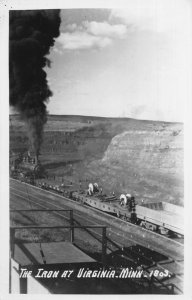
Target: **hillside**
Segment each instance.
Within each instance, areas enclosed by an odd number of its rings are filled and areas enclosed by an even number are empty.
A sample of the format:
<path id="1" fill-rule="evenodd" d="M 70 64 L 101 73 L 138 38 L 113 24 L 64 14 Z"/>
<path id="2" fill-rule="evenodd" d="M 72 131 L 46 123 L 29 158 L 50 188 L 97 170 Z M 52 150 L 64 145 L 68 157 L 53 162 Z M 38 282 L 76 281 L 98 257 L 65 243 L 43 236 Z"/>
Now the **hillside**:
<path id="1" fill-rule="evenodd" d="M 108 193 L 114 191 L 118 194 L 122 192 L 132 192 L 137 196 L 138 202 L 142 199 L 149 201 L 161 200 L 183 205 L 183 125 L 180 123 L 173 123 L 127 119 L 102 118 L 78 116 L 49 116 L 48 121 L 45 127 L 44 140 L 41 149 L 41 154 L 40 158 L 42 163 L 50 175 L 66 178 L 77 182 L 81 181 L 85 188 L 88 181 L 96 181 L 103 186 L 104 191 Z M 15 152 L 24 151 L 31 147 L 28 142 L 26 129 L 22 121 L 20 121 L 18 116 L 11 116 L 10 129 L 10 151 Z"/>
<path id="2" fill-rule="evenodd" d="M 89 169 L 96 170 L 101 173 L 102 181 L 116 191 L 122 190 L 124 192 L 131 191 L 140 199 L 145 199 L 145 201 L 150 201 L 155 199 L 162 200 L 179 204 L 183 204 L 183 133 L 180 125 L 170 125 L 161 130 L 157 129 L 152 131 L 140 130 L 133 130 L 126 131 L 114 137 L 108 147 L 103 157 L 100 161 L 94 162 L 89 165 Z M 92 176 L 94 176 L 94 170 L 92 172 Z"/>

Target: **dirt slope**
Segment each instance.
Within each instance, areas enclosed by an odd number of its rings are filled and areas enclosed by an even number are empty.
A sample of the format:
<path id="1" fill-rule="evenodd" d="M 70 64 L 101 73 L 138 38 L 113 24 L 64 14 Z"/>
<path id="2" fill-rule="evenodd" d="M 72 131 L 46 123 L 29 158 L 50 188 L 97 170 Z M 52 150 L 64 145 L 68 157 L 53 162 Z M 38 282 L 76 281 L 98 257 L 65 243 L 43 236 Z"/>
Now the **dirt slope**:
<path id="1" fill-rule="evenodd" d="M 137 131 L 128 130 L 114 137 L 108 147 L 101 161 L 93 162 L 89 165 L 89 169 L 96 170 L 98 174 L 100 172 L 102 180 L 105 184 L 108 190 L 115 190 L 117 193 L 120 189 L 124 192 L 133 192 L 140 200 L 145 198 L 145 201 L 158 200 L 168 201 L 182 205 L 183 201 L 183 132 L 180 125 L 169 125 L 162 129 L 150 131 L 142 130 Z M 94 176 L 93 171 L 91 176 Z"/>
<path id="2" fill-rule="evenodd" d="M 136 196 L 138 200 L 145 199 L 145 201 L 157 201 L 161 200 L 183 205 L 183 125 L 180 123 L 172 123 L 126 119 L 101 118 L 80 116 L 49 116 L 45 129 L 40 159 L 45 168 L 49 174 L 77 182 L 81 181 L 83 187 L 87 187 L 87 182 L 92 181 L 97 182 L 103 186 L 104 191 L 110 193 L 114 191 L 118 194 L 124 192 L 133 192 Z M 10 151 L 16 153 L 27 150 L 30 147 L 25 126 L 18 116 L 11 116 L 10 127 Z"/>

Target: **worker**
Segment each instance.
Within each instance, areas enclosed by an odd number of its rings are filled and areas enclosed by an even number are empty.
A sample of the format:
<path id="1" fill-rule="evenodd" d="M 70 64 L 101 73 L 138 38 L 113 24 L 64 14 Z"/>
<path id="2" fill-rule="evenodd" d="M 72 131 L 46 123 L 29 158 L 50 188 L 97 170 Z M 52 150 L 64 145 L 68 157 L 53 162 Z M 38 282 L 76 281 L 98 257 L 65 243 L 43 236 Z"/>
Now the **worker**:
<path id="1" fill-rule="evenodd" d="M 94 190 L 93 184 L 91 183 L 89 183 L 88 192 L 89 195 L 92 195 Z"/>
<path id="2" fill-rule="evenodd" d="M 127 199 L 130 200 L 132 196 L 130 196 L 132 195 L 127 193 L 126 196 Z"/>
<path id="3" fill-rule="evenodd" d="M 93 186 L 93 190 L 94 192 L 98 192 L 99 191 L 99 187 L 97 183 L 94 183 Z"/>
<path id="4" fill-rule="evenodd" d="M 129 205 L 131 200 L 132 195 L 127 193 L 126 195 L 127 201 L 127 205 Z"/>
<path id="5" fill-rule="evenodd" d="M 125 195 L 123 194 L 121 194 L 120 197 L 120 205 L 123 206 L 124 205 L 125 207 L 127 203 L 127 199 Z"/>

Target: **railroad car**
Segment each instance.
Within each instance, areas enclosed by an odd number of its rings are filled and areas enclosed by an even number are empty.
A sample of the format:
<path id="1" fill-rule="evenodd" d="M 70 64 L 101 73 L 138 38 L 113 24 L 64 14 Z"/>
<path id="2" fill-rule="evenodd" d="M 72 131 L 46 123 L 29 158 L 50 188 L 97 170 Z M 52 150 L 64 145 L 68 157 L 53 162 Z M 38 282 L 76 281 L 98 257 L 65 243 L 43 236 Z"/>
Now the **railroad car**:
<path id="1" fill-rule="evenodd" d="M 181 237 L 184 235 L 183 216 L 184 209 L 182 207 L 161 201 L 161 202 L 143 204 L 141 205 L 136 205 L 134 197 L 132 197 L 128 205 L 122 206 L 120 201 L 115 197 L 106 197 L 99 195 L 93 195 L 91 196 L 82 192 L 73 191 L 70 196 L 72 199 L 95 208 L 104 212 L 115 215 L 120 218 L 124 220 L 128 221 L 141 226 L 147 229 L 161 234 L 170 236 L 175 234 Z"/>
<path id="2" fill-rule="evenodd" d="M 111 214 L 126 221 L 130 222 L 152 231 L 162 234 L 162 235 L 182 237 L 184 236 L 184 211 L 183 207 L 168 203 L 163 201 L 159 202 L 143 203 L 140 205 L 135 202 L 135 198 L 129 194 L 122 194 L 119 200 L 115 195 L 111 196 L 104 195 L 101 188 L 99 189 L 96 184 L 89 184 L 89 187 L 87 191 L 81 190 L 82 191 L 76 190 L 74 191 L 73 185 L 60 185 L 54 186 L 44 182 L 39 184 L 40 187 L 47 190 L 51 190 L 78 202 L 88 205 L 106 213 Z"/>

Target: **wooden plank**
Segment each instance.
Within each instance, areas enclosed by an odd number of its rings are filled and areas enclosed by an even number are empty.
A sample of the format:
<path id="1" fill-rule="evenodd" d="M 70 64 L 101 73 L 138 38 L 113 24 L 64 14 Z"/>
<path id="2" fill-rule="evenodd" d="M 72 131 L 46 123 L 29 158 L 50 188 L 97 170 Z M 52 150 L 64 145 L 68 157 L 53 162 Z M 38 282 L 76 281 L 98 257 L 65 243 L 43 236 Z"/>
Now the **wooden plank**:
<path id="1" fill-rule="evenodd" d="M 41 243 L 41 248 L 45 257 L 46 263 L 47 264 L 77 263 L 82 262 L 92 262 L 96 261 L 69 242 L 54 242 L 52 243 Z M 43 264 L 43 259 L 40 252 L 40 247 L 39 243 L 24 243 L 20 244 L 15 244 L 14 254 L 14 258 L 21 266 L 25 266 L 33 264 Z"/>

